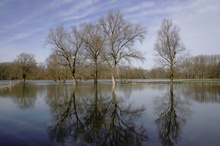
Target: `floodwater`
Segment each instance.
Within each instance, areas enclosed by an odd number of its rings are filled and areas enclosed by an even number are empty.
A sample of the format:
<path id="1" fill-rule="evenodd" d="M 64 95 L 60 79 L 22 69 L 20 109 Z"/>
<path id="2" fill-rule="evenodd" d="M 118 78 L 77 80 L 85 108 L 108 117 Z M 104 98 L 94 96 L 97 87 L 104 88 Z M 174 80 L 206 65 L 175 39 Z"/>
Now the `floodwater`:
<path id="1" fill-rule="evenodd" d="M 27 81 L 26 85 L 20 84 L 16 85 L 11 88 L 0 91 L 0 146 L 17 145 L 25 146 L 52 145 L 123 145 L 127 146 L 132 145 L 139 145 L 160 146 L 165 145 L 196 146 L 194 145 L 205 146 L 209 145 L 216 146 L 220 146 L 220 83 L 186 83 L 170 85 L 166 83 L 150 83 L 143 85 L 134 85 L 118 84 L 114 87 L 108 83 L 101 83 L 97 85 L 85 82 L 74 87 L 71 83 L 63 84 L 56 83 L 52 81 Z"/>

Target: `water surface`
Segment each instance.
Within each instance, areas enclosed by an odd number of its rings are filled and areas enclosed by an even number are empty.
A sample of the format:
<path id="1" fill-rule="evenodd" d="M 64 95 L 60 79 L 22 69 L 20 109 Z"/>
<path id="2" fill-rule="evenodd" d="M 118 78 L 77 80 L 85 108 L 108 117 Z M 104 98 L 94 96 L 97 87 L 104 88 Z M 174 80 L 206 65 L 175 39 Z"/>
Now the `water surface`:
<path id="1" fill-rule="evenodd" d="M 220 113 L 220 83 L 205 83 L 175 84 L 171 86 L 165 83 L 159 83 L 155 84 L 151 83 L 143 85 L 133 85 L 119 84 L 114 87 L 107 82 L 95 85 L 90 82 L 85 82 L 74 87 L 71 83 L 63 84 L 59 84 L 52 81 L 28 81 L 25 85 L 19 84 L 11 88 L 0 91 L 0 145 L 97 145 L 183 145 L 198 145 L 203 146 L 211 145 L 216 146 L 220 145 L 219 135 L 220 137 Z"/>

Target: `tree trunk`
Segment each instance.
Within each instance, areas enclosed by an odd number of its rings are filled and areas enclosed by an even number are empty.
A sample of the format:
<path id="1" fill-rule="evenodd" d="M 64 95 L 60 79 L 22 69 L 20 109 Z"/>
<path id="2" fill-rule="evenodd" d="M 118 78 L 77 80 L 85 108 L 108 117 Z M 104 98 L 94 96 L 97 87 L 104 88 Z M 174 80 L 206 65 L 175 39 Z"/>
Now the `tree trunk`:
<path id="1" fill-rule="evenodd" d="M 95 70 L 94 79 L 94 83 L 97 84 L 98 82 L 98 67 L 97 58 L 95 58 Z"/>
<path id="2" fill-rule="evenodd" d="M 171 86 L 173 83 L 174 73 L 174 69 L 173 64 L 171 64 L 170 69 L 170 82 Z"/>
<path id="3" fill-rule="evenodd" d="M 170 84 L 173 84 L 173 75 L 170 79 Z"/>
<path id="4" fill-rule="evenodd" d="M 23 82 L 25 83 L 26 78 L 26 74 L 23 74 Z"/>
<path id="5" fill-rule="evenodd" d="M 77 82 L 75 76 L 73 79 L 73 82 L 76 86 Z"/>
<path id="6" fill-rule="evenodd" d="M 115 85 L 116 83 L 115 78 L 113 73 L 111 74 L 112 76 L 112 84 Z"/>
<path id="7" fill-rule="evenodd" d="M 62 78 L 58 77 L 59 81 L 59 83 L 61 83 L 61 79 Z"/>
<path id="8" fill-rule="evenodd" d="M 77 84 L 75 73 L 75 67 L 72 67 L 74 68 L 70 70 L 72 70 L 71 73 L 72 78 L 73 82 L 73 84 L 77 85 L 75 84 Z"/>
<path id="9" fill-rule="evenodd" d="M 113 65 L 112 70 L 111 77 L 112 75 L 112 84 L 115 85 L 116 83 L 115 77 L 116 67 L 117 66 Z"/>
<path id="10" fill-rule="evenodd" d="M 96 75 L 94 75 L 94 83 L 97 84 L 98 83 Z"/>
<path id="11" fill-rule="evenodd" d="M 72 73 L 72 77 L 73 83 L 75 86 L 77 83 L 76 79 L 75 74 Z"/>

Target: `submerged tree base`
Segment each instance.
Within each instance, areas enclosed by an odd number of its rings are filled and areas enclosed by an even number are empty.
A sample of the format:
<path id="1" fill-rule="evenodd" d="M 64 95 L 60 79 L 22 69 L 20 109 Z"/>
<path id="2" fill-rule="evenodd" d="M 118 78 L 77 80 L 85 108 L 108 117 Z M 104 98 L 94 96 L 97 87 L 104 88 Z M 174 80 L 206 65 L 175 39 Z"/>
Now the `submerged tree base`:
<path id="1" fill-rule="evenodd" d="M 17 81 L 13 81 L 15 82 L 9 81 L 9 83 L 5 85 L 0 85 L 0 91 L 6 89 L 10 88 L 15 85 L 23 81 L 19 80 Z"/>

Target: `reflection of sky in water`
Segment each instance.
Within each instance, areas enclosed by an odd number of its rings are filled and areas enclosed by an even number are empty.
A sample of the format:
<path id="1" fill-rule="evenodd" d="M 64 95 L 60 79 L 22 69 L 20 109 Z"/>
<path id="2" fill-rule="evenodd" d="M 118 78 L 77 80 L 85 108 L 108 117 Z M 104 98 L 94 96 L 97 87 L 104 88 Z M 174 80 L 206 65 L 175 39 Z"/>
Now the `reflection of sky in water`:
<path id="1" fill-rule="evenodd" d="M 25 88 L 20 85 L 13 87 L 12 91 L 6 90 L 0 93 L 0 144 L 8 143 L 11 139 L 11 144 L 15 144 L 13 142 L 33 144 L 34 142 L 38 142 L 38 144 L 49 145 L 51 144 L 45 127 L 54 124 L 55 117 L 56 113 L 51 113 L 54 111 L 58 112 L 59 106 L 63 103 L 67 102 L 65 98 L 53 98 L 56 96 L 63 96 L 66 94 L 71 95 L 72 84 L 58 86 L 58 84 L 54 85 L 51 82 L 45 81 L 42 84 L 38 82 L 36 87 L 34 83 L 27 84 Z M 178 141 L 178 145 L 218 145 L 220 142 L 218 138 L 220 129 L 219 123 L 220 119 L 219 113 L 220 109 L 220 96 L 219 85 L 199 84 L 176 84 L 173 91 L 175 100 L 179 99 L 185 103 L 189 102 L 188 108 L 191 112 L 190 116 L 181 117 L 186 121 L 181 125 L 180 138 Z M 158 136 L 157 126 L 155 122 L 159 115 L 155 113 L 155 106 L 159 104 L 156 99 L 161 99 L 165 96 L 168 96 L 164 98 L 169 101 L 169 84 L 148 84 L 144 85 L 116 85 L 115 90 L 116 100 L 121 101 L 117 106 L 126 107 L 126 104 L 132 104 L 132 108 L 143 106 L 146 107 L 142 115 L 133 121 L 137 125 L 142 124 L 146 131 L 148 138 L 145 144 L 152 145 L 161 145 L 161 141 Z M 93 98 L 94 94 L 93 85 L 82 85 L 77 85 L 75 97 L 78 103 L 86 101 L 86 105 L 90 105 L 94 102 Z M 102 102 L 107 101 L 105 96 L 112 97 L 112 90 L 111 85 L 104 84 L 98 87 L 98 92 L 103 92 L 97 95 L 104 97 Z M 81 115 L 87 114 L 82 112 L 78 114 Z M 55 139 L 52 144 L 56 145 Z M 57 107 L 52 104 L 56 103 Z M 203 95 L 211 95 L 207 97 Z M 76 98 L 80 96 L 80 100 Z"/>
<path id="2" fill-rule="evenodd" d="M 218 145 L 220 142 L 219 138 L 218 137 L 220 134 L 220 125 L 219 127 L 220 119 L 219 113 L 220 109 L 220 104 L 218 103 L 213 103 L 202 104 L 202 105 L 196 102 L 193 102 L 192 107 L 193 111 L 192 115 L 188 120 L 186 124 L 183 129 L 182 136 L 183 138 L 185 135 L 186 140 L 185 141 L 181 140 L 180 143 L 180 144 L 187 145 L 199 145 L 203 146 L 210 145 L 212 142 L 213 144 L 214 145 Z M 187 138 L 187 135 L 191 135 L 189 136 Z"/>
<path id="3" fill-rule="evenodd" d="M 10 84 L 10 80 L 0 80 L 0 85 L 9 85 Z"/>

